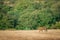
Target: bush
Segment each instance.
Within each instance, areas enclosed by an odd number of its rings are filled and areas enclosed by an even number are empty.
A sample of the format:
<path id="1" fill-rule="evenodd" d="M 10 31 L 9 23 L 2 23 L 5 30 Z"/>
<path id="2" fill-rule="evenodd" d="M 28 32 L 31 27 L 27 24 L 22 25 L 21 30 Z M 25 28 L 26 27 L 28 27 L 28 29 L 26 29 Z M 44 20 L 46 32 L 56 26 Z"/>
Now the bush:
<path id="1" fill-rule="evenodd" d="M 60 22 L 56 22 L 56 24 L 52 25 L 52 27 L 50 28 L 56 29 L 60 29 Z"/>

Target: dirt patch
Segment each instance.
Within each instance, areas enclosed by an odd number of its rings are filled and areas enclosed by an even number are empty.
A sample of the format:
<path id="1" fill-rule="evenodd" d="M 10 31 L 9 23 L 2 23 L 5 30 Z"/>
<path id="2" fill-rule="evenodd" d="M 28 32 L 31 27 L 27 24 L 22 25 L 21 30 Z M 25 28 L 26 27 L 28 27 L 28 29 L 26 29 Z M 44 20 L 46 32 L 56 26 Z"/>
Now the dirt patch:
<path id="1" fill-rule="evenodd" d="M 60 40 L 60 30 L 49 30 L 45 32 L 39 32 L 39 30 L 16 30 L 12 31 L 10 30 L 6 30 L 4 31 L 0 31 L 0 40 Z"/>

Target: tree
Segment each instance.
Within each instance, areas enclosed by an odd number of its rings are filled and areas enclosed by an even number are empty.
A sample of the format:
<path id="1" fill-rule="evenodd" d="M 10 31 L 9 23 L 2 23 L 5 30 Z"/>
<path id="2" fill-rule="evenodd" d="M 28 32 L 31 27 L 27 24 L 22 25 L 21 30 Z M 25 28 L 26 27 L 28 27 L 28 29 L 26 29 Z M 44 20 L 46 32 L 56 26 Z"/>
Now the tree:
<path id="1" fill-rule="evenodd" d="M 19 1 L 19 0 L 16 2 L 16 6 L 14 8 L 15 15 L 17 13 L 19 14 L 20 17 L 18 18 L 18 21 L 19 21 L 19 26 L 17 27 L 19 29 L 19 28 L 25 29 L 26 27 L 30 29 L 36 29 L 38 26 L 46 26 L 47 25 L 51 26 L 51 24 L 55 23 L 56 22 L 56 16 L 58 16 L 58 15 L 56 15 L 57 13 L 55 11 L 52 10 L 53 7 L 52 6 L 57 5 L 58 1 L 57 1 L 57 4 L 55 0 L 51 1 L 51 0 L 42 0 L 42 1 L 37 1 L 37 0 L 36 1 L 34 0 L 32 1 L 32 0 L 30 0 L 30 2 L 28 0 L 24 0 L 22 1 L 22 0 Z M 56 10 L 56 8 L 54 8 Z M 57 8 L 58 8 L 58 7 Z M 55 13 L 56 13 L 56 14 Z M 58 18 L 59 19 L 59 18 Z"/>
<path id="2" fill-rule="evenodd" d="M 10 18 L 9 19 L 10 14 L 9 16 L 8 11 L 9 11 L 13 8 L 9 5 L 8 5 L 10 1 L 8 0 L 0 0 L 0 29 L 7 29 L 12 27 L 12 25 L 9 20 Z"/>
<path id="3" fill-rule="evenodd" d="M 2 25 L 5 25 L 5 30 L 6 28 L 14 28 L 23 30 L 26 29 L 24 30 L 36 29 L 38 27 L 42 26 L 46 26 L 47 28 L 51 28 L 52 24 L 54 24 L 58 21 L 59 23 L 60 19 L 60 1 L 58 0 L 16 0 L 18 1 L 12 0 L 4 0 L 6 1 L 2 0 L 0 6 L 1 13 L 0 11 L 1 15 L 0 16 L 0 21 L 1 27 L 0 28 L 4 28 Z M 9 27 L 7 27 L 7 26 L 8 26 Z"/>

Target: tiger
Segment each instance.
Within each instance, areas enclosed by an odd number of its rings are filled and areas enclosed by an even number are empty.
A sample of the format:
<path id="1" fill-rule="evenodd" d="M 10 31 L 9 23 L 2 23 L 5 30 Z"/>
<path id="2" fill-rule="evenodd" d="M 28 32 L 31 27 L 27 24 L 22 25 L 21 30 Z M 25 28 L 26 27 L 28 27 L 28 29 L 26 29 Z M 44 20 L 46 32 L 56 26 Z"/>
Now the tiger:
<path id="1" fill-rule="evenodd" d="M 38 27 L 39 32 L 43 31 L 42 32 L 48 31 L 47 30 L 47 28 L 45 27 Z"/>

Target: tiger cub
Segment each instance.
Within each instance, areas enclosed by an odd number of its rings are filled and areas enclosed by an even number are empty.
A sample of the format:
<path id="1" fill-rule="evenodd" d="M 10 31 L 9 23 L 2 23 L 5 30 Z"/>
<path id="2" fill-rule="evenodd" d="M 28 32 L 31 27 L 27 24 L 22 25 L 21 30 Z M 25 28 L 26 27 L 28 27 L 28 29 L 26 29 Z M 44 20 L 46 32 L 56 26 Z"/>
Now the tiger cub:
<path id="1" fill-rule="evenodd" d="M 47 31 L 47 28 L 45 27 L 39 27 L 38 29 L 40 33 L 42 31 L 43 32 Z"/>

